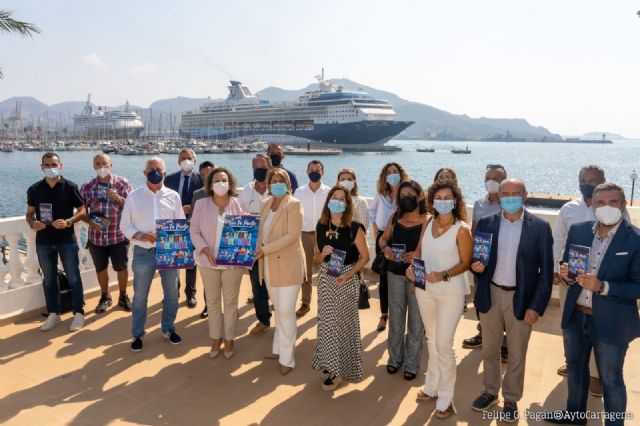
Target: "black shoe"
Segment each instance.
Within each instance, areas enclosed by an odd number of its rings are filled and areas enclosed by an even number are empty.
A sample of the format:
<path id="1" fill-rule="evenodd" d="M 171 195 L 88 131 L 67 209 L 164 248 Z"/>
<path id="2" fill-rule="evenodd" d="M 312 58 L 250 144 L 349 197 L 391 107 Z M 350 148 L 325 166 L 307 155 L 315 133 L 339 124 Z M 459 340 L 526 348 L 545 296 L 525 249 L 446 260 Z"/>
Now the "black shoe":
<path id="1" fill-rule="evenodd" d="M 167 339 L 168 339 L 170 343 L 174 345 L 178 345 L 182 343 L 182 339 L 181 338 L 175 331 L 173 331 L 169 332 L 163 333 L 163 336 Z"/>
<path id="2" fill-rule="evenodd" d="M 505 401 L 503 407 L 501 420 L 508 423 L 513 423 L 519 420 L 519 414 L 516 402 L 509 401 Z"/>
<path id="3" fill-rule="evenodd" d="M 508 349 L 506 346 L 502 346 L 501 349 L 501 362 L 503 363 L 507 363 L 508 361 Z"/>
<path id="4" fill-rule="evenodd" d="M 206 305 L 205 307 L 201 313 L 199 317 L 203 319 L 208 318 L 208 309 Z"/>
<path id="5" fill-rule="evenodd" d="M 95 307 L 95 312 L 98 313 L 104 313 L 111 305 L 112 307 L 112 300 L 110 296 L 108 296 L 102 295 L 96 308 Z"/>
<path id="6" fill-rule="evenodd" d="M 131 344 L 131 350 L 134 352 L 138 352 L 142 351 L 143 345 L 141 338 L 137 337 L 135 338 L 134 338 Z"/>
<path id="7" fill-rule="evenodd" d="M 472 405 L 472 409 L 476 411 L 481 411 L 479 412 L 485 411 L 493 405 L 498 402 L 497 396 L 492 395 L 485 392 L 475 399 Z"/>
<path id="8" fill-rule="evenodd" d="M 556 411 L 554 412 L 548 412 L 548 417 L 544 418 L 546 422 L 554 424 L 579 425 L 587 425 L 587 418 L 576 418 L 575 415 L 572 419 L 572 414 L 567 411 L 560 412 Z M 562 413 L 562 415 L 559 414 Z"/>
<path id="9" fill-rule="evenodd" d="M 481 333 L 479 333 L 475 336 L 467 339 L 464 339 L 463 342 L 462 347 L 468 349 L 482 348 L 482 337 Z"/>
<path id="10" fill-rule="evenodd" d="M 189 296 L 187 299 L 187 304 L 188 308 L 192 309 L 196 307 L 197 305 L 197 301 L 194 296 Z"/>
<path id="11" fill-rule="evenodd" d="M 132 304 L 127 294 L 124 294 L 119 297 L 118 306 L 122 307 L 125 311 L 129 312 L 132 311 Z"/>

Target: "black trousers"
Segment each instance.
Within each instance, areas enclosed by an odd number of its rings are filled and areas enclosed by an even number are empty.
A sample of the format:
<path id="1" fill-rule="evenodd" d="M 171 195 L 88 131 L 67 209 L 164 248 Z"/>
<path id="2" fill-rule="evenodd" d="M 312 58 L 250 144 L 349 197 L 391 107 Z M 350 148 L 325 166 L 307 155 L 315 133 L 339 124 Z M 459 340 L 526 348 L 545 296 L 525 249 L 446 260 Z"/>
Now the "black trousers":
<path id="1" fill-rule="evenodd" d="M 186 269 L 185 271 L 186 273 L 185 294 L 187 298 L 195 297 L 196 293 L 196 277 L 197 267 L 195 264 L 193 269 Z M 180 277 L 180 273 L 179 277 L 178 290 L 181 286 Z"/>
<path id="2" fill-rule="evenodd" d="M 379 284 L 379 294 L 381 314 L 386 316 L 388 313 L 388 286 L 387 275 L 385 271 L 380 277 Z M 381 251 L 379 244 L 379 238 L 383 235 L 384 231 L 379 230 L 376 237 L 375 250 L 376 254 Z"/>

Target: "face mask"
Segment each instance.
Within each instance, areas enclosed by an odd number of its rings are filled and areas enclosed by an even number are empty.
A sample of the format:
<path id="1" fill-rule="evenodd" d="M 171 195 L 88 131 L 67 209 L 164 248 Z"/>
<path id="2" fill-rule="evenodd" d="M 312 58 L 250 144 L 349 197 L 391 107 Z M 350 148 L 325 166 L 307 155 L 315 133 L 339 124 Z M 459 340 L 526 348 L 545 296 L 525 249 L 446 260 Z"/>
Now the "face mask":
<path id="1" fill-rule="evenodd" d="M 148 182 L 155 185 L 160 183 L 163 181 L 164 177 L 163 173 L 157 170 L 153 170 L 149 172 L 148 171 L 147 178 Z"/>
<path id="2" fill-rule="evenodd" d="M 58 177 L 60 173 L 60 170 L 57 168 L 46 168 L 45 167 L 44 172 L 45 177 L 52 179 L 54 179 Z"/>
<path id="3" fill-rule="evenodd" d="M 338 200 L 332 199 L 328 201 L 328 208 L 332 214 L 338 214 L 342 213 L 346 210 L 346 206 L 344 202 Z"/>
<path id="4" fill-rule="evenodd" d="M 281 183 L 274 183 L 270 185 L 270 189 L 273 196 L 278 198 L 284 196 L 287 192 L 287 187 L 285 183 L 279 182 Z"/>
<path id="5" fill-rule="evenodd" d="M 434 200 L 434 208 L 438 213 L 443 215 L 446 214 L 450 213 L 454 208 L 454 200 Z"/>
<path id="6" fill-rule="evenodd" d="M 277 167 L 280 166 L 282 159 L 282 157 L 278 154 L 273 154 L 269 155 L 270 158 L 273 166 Z"/>
<path id="7" fill-rule="evenodd" d="M 254 179 L 259 182 L 263 182 L 266 178 L 268 172 L 268 168 L 258 168 L 253 171 L 253 173 Z"/>
<path id="8" fill-rule="evenodd" d="M 500 183 L 494 180 L 487 180 L 489 181 L 485 181 L 485 187 L 486 191 L 490 194 L 494 194 L 499 192 Z"/>
<path id="9" fill-rule="evenodd" d="M 595 190 L 595 186 L 594 185 L 586 184 L 580 184 L 579 187 L 580 191 L 582 194 L 584 199 L 592 199 L 594 190 Z"/>
<path id="10" fill-rule="evenodd" d="M 341 180 L 343 181 L 339 181 L 339 185 L 350 191 L 352 191 L 355 185 L 355 183 L 354 181 L 346 180 Z"/>
<path id="11" fill-rule="evenodd" d="M 185 172 L 189 173 L 190 172 L 194 169 L 194 162 L 188 159 L 184 159 L 180 164 L 181 169 Z"/>
<path id="12" fill-rule="evenodd" d="M 523 205 L 523 199 L 520 197 L 504 197 L 500 199 L 501 208 L 508 213 L 514 213 L 522 209 Z"/>
<path id="13" fill-rule="evenodd" d="M 309 172 L 308 176 L 310 180 L 310 181 L 315 183 L 320 181 L 321 177 L 321 174 L 318 172 L 313 171 L 315 172 Z"/>
<path id="14" fill-rule="evenodd" d="M 608 226 L 613 225 L 617 223 L 621 220 L 622 215 L 622 211 L 620 209 L 607 205 L 595 209 L 595 215 L 598 221 L 603 224 Z"/>
<path id="15" fill-rule="evenodd" d="M 401 178 L 400 174 L 399 174 L 393 173 L 395 174 L 390 174 L 386 176 L 386 181 L 389 185 L 394 186 L 398 185 L 400 183 L 401 179 Z"/>
<path id="16" fill-rule="evenodd" d="M 216 195 L 221 196 L 227 195 L 228 194 L 229 186 L 228 182 L 218 181 L 213 184 L 213 191 Z"/>
<path id="17" fill-rule="evenodd" d="M 101 168 L 95 169 L 97 176 L 101 178 L 105 178 L 110 175 L 111 171 L 110 168 L 107 168 L 103 167 Z"/>
<path id="18" fill-rule="evenodd" d="M 411 195 L 407 196 L 404 196 L 399 198 L 399 205 L 400 209 L 404 212 L 409 212 L 413 211 L 418 207 L 418 203 L 417 198 L 415 195 Z"/>

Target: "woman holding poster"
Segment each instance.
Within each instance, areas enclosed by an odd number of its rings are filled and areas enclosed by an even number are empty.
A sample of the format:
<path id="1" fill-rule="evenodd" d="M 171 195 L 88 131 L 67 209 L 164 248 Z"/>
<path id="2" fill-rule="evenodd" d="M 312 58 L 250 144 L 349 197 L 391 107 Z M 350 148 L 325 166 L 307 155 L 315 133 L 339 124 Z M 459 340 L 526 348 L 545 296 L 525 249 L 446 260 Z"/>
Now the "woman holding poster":
<path id="1" fill-rule="evenodd" d="M 344 381 L 357 383 L 363 380 L 362 349 L 358 309 L 359 283 L 359 273 L 370 259 L 363 224 L 353 220 L 354 206 L 349 191 L 342 185 L 336 185 L 329 192 L 316 228 L 316 244 L 314 257 L 317 262 L 322 262 L 317 280 L 318 294 L 318 315 L 317 338 L 311 367 L 327 374 L 321 389 L 328 391 L 334 390 Z"/>
<path id="2" fill-rule="evenodd" d="M 262 201 L 256 258 L 259 262 L 259 271 L 260 281 L 265 281 L 270 296 L 275 308 L 276 322 L 272 353 L 266 356 L 267 359 L 279 360 L 280 374 L 285 375 L 295 368 L 294 352 L 297 330 L 295 306 L 299 290 L 305 276 L 305 259 L 301 239 L 303 216 L 301 203 L 291 195 L 291 183 L 287 172 L 280 168 L 273 168 L 268 172 L 267 181 L 270 197 Z"/>
<path id="3" fill-rule="evenodd" d="M 239 289 L 244 268 L 218 265 L 216 261 L 226 215 L 240 215 L 244 213 L 236 197 L 236 181 L 232 174 L 224 168 L 218 167 L 210 172 L 205 181 L 205 191 L 206 197 L 197 200 L 190 221 L 190 234 L 195 250 L 196 262 L 202 278 L 207 306 L 210 336 L 213 340 L 209 355 L 211 359 L 221 354 L 221 346 L 224 338 L 224 357 L 229 360 L 235 353 L 234 339 L 237 318 Z M 225 308 L 221 306 L 223 300 Z"/>

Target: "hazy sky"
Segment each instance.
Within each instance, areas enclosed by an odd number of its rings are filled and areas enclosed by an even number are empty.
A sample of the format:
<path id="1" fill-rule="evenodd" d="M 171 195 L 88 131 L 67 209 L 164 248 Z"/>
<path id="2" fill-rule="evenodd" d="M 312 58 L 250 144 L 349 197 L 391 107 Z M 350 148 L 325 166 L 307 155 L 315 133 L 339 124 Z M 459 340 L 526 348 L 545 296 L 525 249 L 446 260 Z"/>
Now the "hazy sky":
<path id="1" fill-rule="evenodd" d="M 324 65 L 328 79 L 345 77 L 366 85 L 393 92 L 406 99 L 425 103 L 454 113 L 499 118 L 521 117 L 566 136 L 594 130 L 620 133 L 628 137 L 640 137 L 640 19 L 636 14 L 640 5 L 632 0 L 458 0 L 454 1 L 352 0 L 314 2 L 297 0 L 166 1 L 162 0 L 56 1 L 10 0 L 1 2 L 0 8 L 16 11 L 14 17 L 37 24 L 43 31 L 31 39 L 0 34 L 0 63 L 6 78 L 0 81 L 0 100 L 13 96 L 33 96 L 48 104 L 85 98 L 90 91 L 96 104 L 117 105 L 128 99 L 132 104 L 147 106 L 154 100 L 176 96 L 197 97 L 225 97 L 229 77 L 240 80 L 255 91 L 271 85 L 295 90 L 308 85 Z"/>

